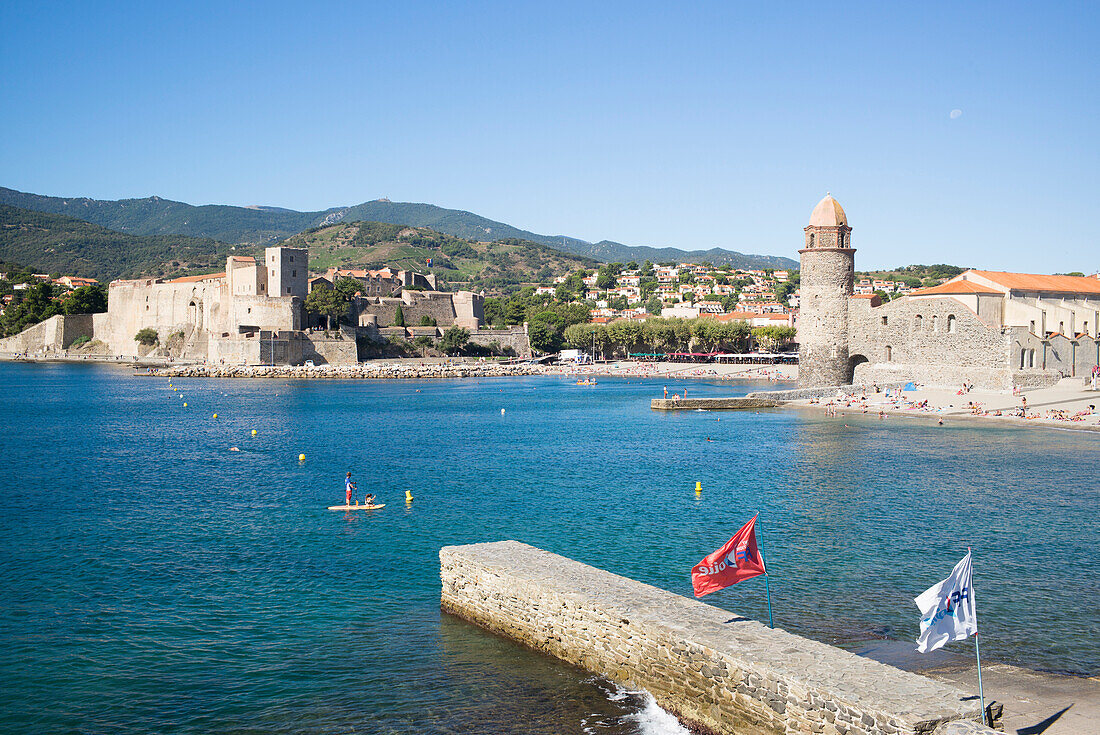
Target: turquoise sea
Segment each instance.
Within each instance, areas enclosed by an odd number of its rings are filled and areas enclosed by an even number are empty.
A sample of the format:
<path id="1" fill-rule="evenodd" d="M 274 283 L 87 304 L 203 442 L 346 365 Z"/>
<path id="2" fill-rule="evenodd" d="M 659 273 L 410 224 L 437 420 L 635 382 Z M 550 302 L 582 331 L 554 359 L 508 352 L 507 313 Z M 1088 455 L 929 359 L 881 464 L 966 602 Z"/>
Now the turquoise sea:
<path id="1" fill-rule="evenodd" d="M 648 408 L 664 381 L 605 379 L 587 388 L 556 377 L 456 381 L 382 382 L 179 380 L 174 384 L 111 367 L 4 364 L 0 366 L 0 414 L 4 429 L 0 499 L 0 728 L 3 732 L 222 733 L 642 733 L 674 730 L 646 700 L 439 613 L 438 549 L 443 545 L 513 538 L 690 596 L 689 569 L 758 511 L 770 568 L 776 624 L 803 635 L 847 645 L 874 638 L 915 639 L 919 624 L 913 597 L 943 577 L 972 546 L 983 658 L 1078 674 L 1100 674 L 1100 584 L 1097 577 L 1100 434 L 868 417 L 831 418 L 801 411 L 658 413 Z M 764 586 L 759 578 L 707 597 L 706 601 L 766 621 Z M 348 470 L 387 507 L 380 512 L 347 514 L 324 509 L 343 500 L 342 477 Z M 695 396 L 741 393 L 761 387 L 688 382 L 667 384 Z M 951 644 L 957 655 L 971 655 L 972 643 Z"/>

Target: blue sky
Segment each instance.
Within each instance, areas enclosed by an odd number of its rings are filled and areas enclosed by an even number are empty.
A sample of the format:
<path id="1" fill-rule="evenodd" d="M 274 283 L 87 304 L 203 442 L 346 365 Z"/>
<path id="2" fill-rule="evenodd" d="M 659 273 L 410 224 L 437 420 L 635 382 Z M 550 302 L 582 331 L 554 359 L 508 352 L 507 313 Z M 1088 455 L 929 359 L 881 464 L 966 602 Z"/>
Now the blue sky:
<path id="1" fill-rule="evenodd" d="M 157 195 L 193 203 L 262 204 L 314 210 L 384 197 L 464 209 L 541 233 L 690 249 L 717 247 L 795 257 L 810 210 L 830 190 L 849 214 L 859 269 L 934 262 L 1036 272 L 1100 269 L 1100 50 L 1100 6 L 1095 3 L 521 3 L 151 3 L 113 4 L 6 1 L 0 9 L 0 185 L 43 194 L 113 199 Z"/>

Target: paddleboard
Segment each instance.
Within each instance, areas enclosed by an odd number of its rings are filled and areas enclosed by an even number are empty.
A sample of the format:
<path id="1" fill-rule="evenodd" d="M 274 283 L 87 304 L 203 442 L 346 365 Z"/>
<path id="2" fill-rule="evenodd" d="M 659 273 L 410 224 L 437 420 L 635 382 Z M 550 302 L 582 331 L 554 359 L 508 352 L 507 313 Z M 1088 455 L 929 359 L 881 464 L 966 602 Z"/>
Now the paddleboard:
<path id="1" fill-rule="evenodd" d="M 385 507 L 385 504 L 368 505 L 364 504 L 360 504 L 358 505 L 337 505 L 328 507 L 328 510 L 341 510 L 345 511 L 362 509 L 367 510 L 377 510 Z"/>

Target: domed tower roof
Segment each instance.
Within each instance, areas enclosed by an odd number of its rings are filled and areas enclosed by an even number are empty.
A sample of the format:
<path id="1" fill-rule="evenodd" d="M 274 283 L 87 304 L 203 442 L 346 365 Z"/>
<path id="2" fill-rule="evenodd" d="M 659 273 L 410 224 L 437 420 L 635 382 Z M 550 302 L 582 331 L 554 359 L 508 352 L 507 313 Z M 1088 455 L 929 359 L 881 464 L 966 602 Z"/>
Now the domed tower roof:
<path id="1" fill-rule="evenodd" d="M 828 193 L 815 207 L 811 215 L 809 222 L 810 226 L 832 227 L 837 226 L 847 226 L 846 214 L 840 204 Z"/>

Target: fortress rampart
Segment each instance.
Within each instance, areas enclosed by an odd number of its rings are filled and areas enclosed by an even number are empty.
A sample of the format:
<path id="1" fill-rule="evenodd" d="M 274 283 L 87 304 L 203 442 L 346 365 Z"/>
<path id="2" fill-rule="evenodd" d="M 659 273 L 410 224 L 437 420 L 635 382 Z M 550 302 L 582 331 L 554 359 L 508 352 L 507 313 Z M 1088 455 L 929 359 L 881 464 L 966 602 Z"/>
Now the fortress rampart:
<path id="1" fill-rule="evenodd" d="M 662 706 L 693 726 L 715 733 L 822 733 L 826 735 L 902 735 L 994 732 L 979 725 L 980 704 L 967 693 L 939 683 L 730 613 L 515 541 L 441 548 L 442 609 L 529 647 L 625 685 L 648 689 Z M 974 720 L 964 725 L 955 720 Z"/>

